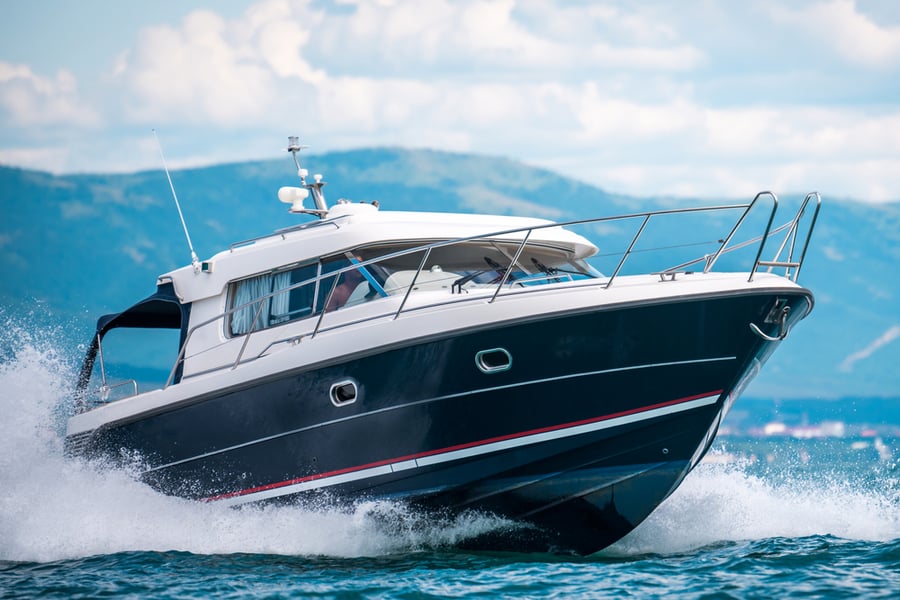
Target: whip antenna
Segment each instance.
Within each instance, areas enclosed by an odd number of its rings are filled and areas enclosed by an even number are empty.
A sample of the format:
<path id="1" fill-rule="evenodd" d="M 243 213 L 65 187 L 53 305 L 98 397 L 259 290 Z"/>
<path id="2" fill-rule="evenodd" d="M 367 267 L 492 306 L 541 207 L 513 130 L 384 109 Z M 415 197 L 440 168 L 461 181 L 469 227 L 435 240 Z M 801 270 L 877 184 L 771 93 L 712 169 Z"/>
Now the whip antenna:
<path id="1" fill-rule="evenodd" d="M 188 230 L 170 174 L 159 138 L 155 129 L 152 129 L 153 134 L 156 141 L 163 164 L 165 172 L 176 206 L 191 254 L 191 263 L 195 272 L 199 272 L 200 268 L 200 262 L 197 255 L 194 250 Z"/>

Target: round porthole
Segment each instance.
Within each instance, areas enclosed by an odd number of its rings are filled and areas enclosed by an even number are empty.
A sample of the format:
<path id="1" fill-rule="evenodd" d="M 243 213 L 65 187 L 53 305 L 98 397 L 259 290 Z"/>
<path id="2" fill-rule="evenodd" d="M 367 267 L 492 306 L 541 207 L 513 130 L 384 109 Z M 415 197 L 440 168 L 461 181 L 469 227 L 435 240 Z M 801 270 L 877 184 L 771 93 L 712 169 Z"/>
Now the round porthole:
<path id="1" fill-rule="evenodd" d="M 477 352 L 475 358 L 476 365 L 482 372 L 488 374 L 502 372 L 510 369 L 512 364 L 512 358 L 510 353 L 504 348 L 494 348 Z"/>
<path id="2" fill-rule="evenodd" d="M 329 395 L 332 403 L 337 407 L 348 405 L 356 401 L 358 394 L 358 388 L 356 382 L 348 379 L 336 383 L 331 386 Z"/>

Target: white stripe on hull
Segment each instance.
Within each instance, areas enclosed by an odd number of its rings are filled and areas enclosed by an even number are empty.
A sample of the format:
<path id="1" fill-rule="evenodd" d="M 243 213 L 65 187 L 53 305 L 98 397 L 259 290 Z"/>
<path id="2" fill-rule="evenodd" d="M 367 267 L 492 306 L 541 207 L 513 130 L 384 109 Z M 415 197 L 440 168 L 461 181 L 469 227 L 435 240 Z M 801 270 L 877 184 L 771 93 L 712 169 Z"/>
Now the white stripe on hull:
<path id="1" fill-rule="evenodd" d="M 315 490 L 403 471 L 441 464 L 590 433 L 687 411 L 715 403 L 719 395 L 715 394 L 640 412 L 554 430 L 536 433 L 410 459 L 406 458 L 392 462 L 333 475 L 328 475 L 239 495 L 209 499 L 219 504 L 236 505 L 270 499 L 305 491 Z"/>

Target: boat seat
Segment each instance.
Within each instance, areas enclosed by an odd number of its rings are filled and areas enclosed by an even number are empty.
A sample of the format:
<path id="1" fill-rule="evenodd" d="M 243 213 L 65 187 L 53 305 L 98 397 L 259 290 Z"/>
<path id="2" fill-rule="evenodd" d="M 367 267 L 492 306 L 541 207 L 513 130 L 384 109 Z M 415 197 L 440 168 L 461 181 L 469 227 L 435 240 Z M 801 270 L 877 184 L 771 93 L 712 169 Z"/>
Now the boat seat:
<path id="1" fill-rule="evenodd" d="M 450 290 L 453 282 L 462 276 L 458 273 L 443 271 L 439 266 L 435 266 L 430 269 L 423 270 L 416 279 L 413 291 L 436 290 Z M 416 275 L 417 270 L 401 270 L 391 274 L 385 282 L 384 289 L 388 294 L 404 293 Z"/>

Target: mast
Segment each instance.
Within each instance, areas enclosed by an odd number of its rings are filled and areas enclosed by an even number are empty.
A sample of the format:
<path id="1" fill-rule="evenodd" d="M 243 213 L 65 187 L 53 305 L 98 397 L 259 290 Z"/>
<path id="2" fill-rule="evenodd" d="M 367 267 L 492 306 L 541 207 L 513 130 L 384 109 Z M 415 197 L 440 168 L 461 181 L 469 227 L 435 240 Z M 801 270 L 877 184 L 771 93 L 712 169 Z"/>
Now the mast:
<path id="1" fill-rule="evenodd" d="M 314 183 L 308 183 L 306 179 L 309 171 L 301 166 L 299 160 L 298 155 L 301 150 L 308 147 L 299 144 L 299 140 L 298 136 L 289 136 L 289 145 L 287 149 L 292 154 L 301 182 L 302 187 L 307 190 L 311 194 L 316 207 L 315 209 L 304 211 L 315 214 L 322 219 L 328 211 L 328 207 L 322 189 L 327 183 L 322 181 L 322 174 L 313 174 Z"/>

